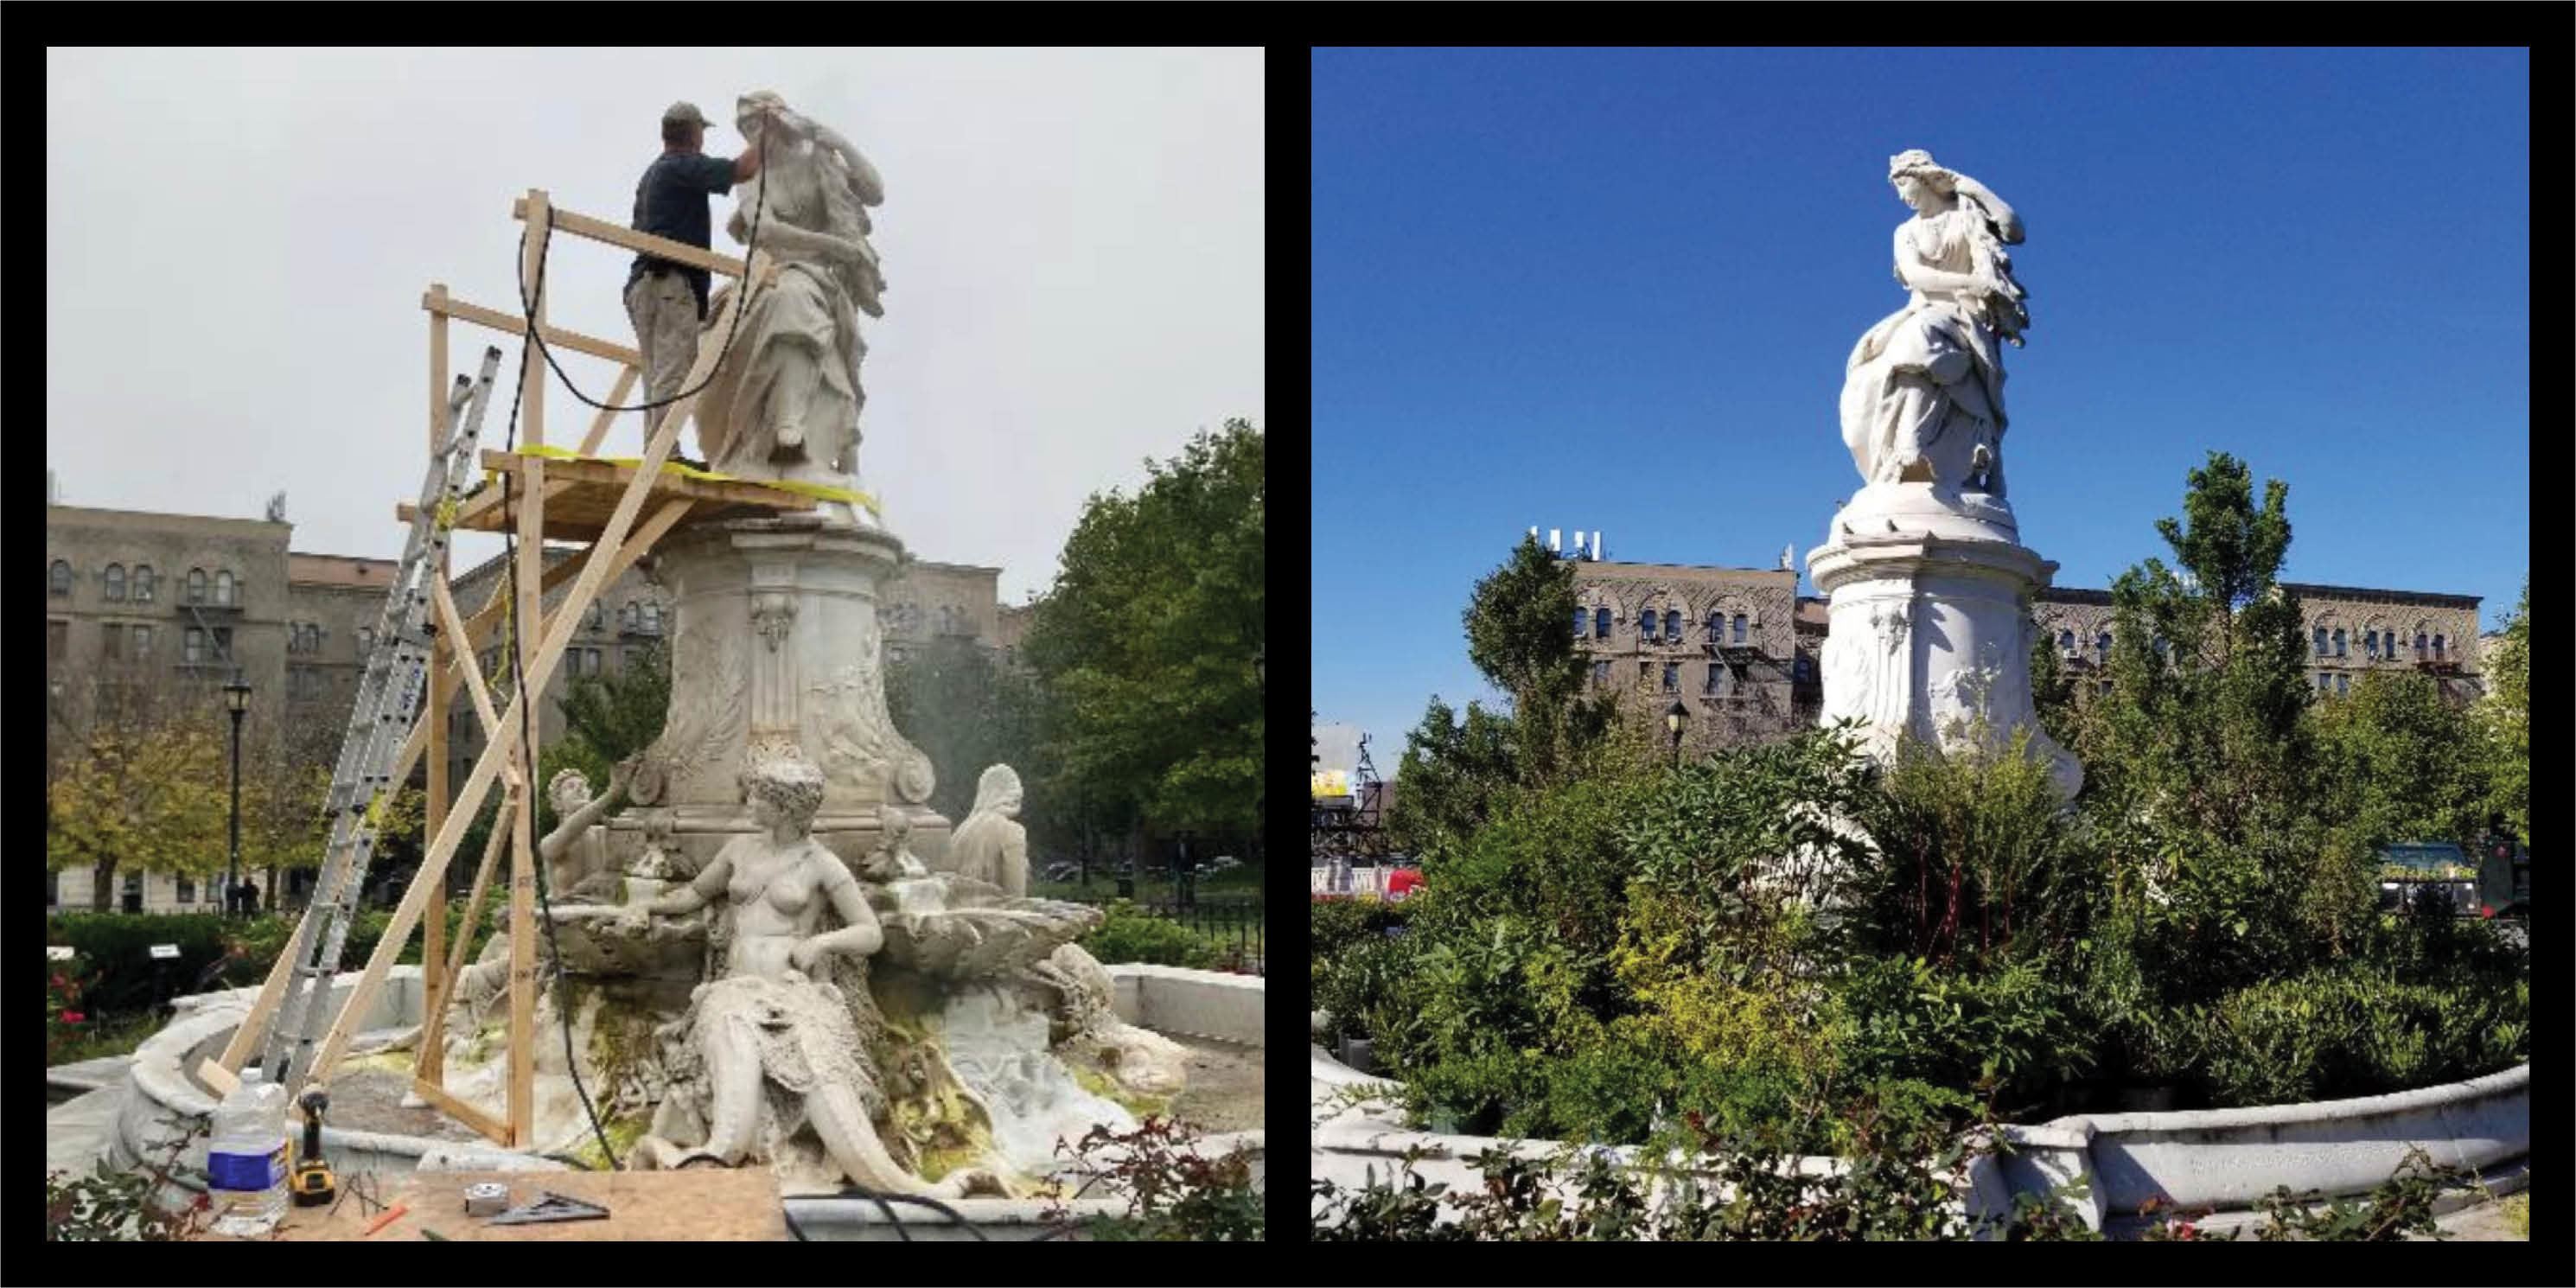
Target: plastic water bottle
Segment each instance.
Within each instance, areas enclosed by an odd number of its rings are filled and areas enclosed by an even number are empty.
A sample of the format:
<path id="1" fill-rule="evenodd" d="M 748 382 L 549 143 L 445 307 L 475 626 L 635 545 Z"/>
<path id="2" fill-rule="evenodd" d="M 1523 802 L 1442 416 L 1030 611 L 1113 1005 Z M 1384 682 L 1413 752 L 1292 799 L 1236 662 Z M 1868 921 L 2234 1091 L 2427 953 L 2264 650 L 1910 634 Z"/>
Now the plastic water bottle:
<path id="1" fill-rule="evenodd" d="M 288 1209 L 288 1140 L 286 1130 L 287 1093 L 285 1087 L 267 1082 L 261 1069 L 248 1066 L 241 1071 L 239 1084 L 214 1110 L 208 1153 L 209 1196 L 215 1233 L 243 1238 L 266 1234 Z"/>

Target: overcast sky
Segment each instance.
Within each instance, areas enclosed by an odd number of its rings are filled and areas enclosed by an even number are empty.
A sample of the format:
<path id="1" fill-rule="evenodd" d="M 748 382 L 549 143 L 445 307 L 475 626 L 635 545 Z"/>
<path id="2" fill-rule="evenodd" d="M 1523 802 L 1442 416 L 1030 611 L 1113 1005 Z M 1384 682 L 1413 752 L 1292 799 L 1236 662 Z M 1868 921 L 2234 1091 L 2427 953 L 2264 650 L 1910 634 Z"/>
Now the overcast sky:
<path id="1" fill-rule="evenodd" d="M 270 493 L 285 489 L 296 551 L 397 557 L 403 540 L 392 507 L 418 490 L 427 434 L 427 325 L 418 298 L 436 280 L 464 301 L 515 312 L 513 198 L 542 186 L 559 208 L 627 224 L 638 174 L 658 153 L 662 109 L 685 98 L 714 119 L 706 150 L 730 156 L 744 145 L 729 123 L 737 95 L 765 88 L 851 139 L 887 185 L 872 240 L 888 277 L 884 319 L 867 321 L 860 473 L 909 549 L 922 559 L 1000 566 L 1006 602 L 1048 585 L 1062 541 L 1090 491 L 1141 482 L 1143 457 L 1170 457 L 1195 429 L 1243 415 L 1263 424 L 1263 67 L 1260 51 L 686 51 L 49 51 L 47 67 L 47 458 L 66 504 L 256 518 Z M 558 235 L 548 277 L 550 323 L 633 346 L 620 296 L 631 254 Z M 451 364 L 470 372 L 487 342 L 504 343 L 503 380 L 484 437 L 498 447 L 517 342 L 471 324 L 451 323 Z M 592 414 L 555 385 L 547 400 L 547 441 L 576 445 Z M 560 349 L 557 358 L 588 395 L 605 402 L 614 366 Z M 642 447 L 642 416 L 627 413 L 603 450 L 630 456 Z M 740 254 L 722 228 L 730 198 L 713 204 L 716 249 Z M 498 536 L 459 542 L 466 560 L 499 552 Z"/>

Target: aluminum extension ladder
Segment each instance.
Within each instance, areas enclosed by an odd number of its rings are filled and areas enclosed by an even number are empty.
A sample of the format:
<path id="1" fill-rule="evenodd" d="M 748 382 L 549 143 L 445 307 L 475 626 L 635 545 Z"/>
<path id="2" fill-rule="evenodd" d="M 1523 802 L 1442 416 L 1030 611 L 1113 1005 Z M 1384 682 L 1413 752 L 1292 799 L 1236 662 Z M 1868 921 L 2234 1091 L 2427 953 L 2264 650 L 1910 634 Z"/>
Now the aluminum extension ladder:
<path id="1" fill-rule="evenodd" d="M 326 807 L 331 837 L 313 897 L 287 948 L 292 965 L 280 1000 L 252 1051 L 274 1085 L 288 1085 L 290 1069 L 304 1069 L 326 1028 L 331 979 L 337 973 L 385 808 L 401 785 L 390 781 L 393 764 L 410 735 L 432 650 L 431 587 L 458 507 L 479 467 L 478 436 L 503 352 L 488 346 L 478 378 L 458 377 L 448 403 L 450 435 L 431 456 L 402 560 L 396 572 L 358 690 Z"/>

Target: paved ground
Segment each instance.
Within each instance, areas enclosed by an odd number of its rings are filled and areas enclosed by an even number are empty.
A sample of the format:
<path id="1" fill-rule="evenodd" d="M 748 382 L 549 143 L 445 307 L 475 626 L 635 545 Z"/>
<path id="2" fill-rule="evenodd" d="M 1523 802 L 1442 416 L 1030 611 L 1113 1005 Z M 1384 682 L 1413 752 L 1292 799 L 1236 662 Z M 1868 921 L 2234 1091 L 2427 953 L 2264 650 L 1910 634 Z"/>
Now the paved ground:
<path id="1" fill-rule="evenodd" d="M 122 1105 L 126 1087 L 120 1084 L 84 1093 L 67 1102 L 47 1109 L 46 1149 L 48 1170 L 87 1172 L 104 1151 Z"/>
<path id="2" fill-rule="evenodd" d="M 2526 1241 L 2528 1236 L 2515 1233 L 2504 1215 L 2504 1199 L 2479 1204 L 2436 1218 L 2438 1224 L 2455 1241 Z M 2420 1240 L 2431 1236 L 2415 1236 Z"/>
<path id="3" fill-rule="evenodd" d="M 1173 1035 L 1173 1040 L 1189 1051 L 1184 1091 L 1172 1107 L 1172 1113 L 1210 1134 L 1257 1129 L 1265 1125 L 1263 1113 L 1264 1075 L 1263 1048 L 1198 1037 Z"/>

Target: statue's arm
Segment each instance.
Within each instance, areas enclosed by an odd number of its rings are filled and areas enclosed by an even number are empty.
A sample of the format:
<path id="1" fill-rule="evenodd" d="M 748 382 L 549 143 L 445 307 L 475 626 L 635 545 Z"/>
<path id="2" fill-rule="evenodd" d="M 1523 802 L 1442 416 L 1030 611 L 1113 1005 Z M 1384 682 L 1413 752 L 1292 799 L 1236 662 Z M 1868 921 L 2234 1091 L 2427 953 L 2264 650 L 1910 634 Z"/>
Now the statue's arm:
<path id="1" fill-rule="evenodd" d="M 1999 237 L 2005 244 L 2020 244 L 2024 239 L 2024 230 L 2016 213 L 1991 190 L 1972 178 L 1954 173 L 1954 180 L 1957 190 L 1970 196 L 1985 209 L 1987 218 L 1995 227 Z"/>
<path id="2" fill-rule="evenodd" d="M 647 913 L 659 915 L 685 915 L 709 904 L 723 893 L 731 875 L 731 855 L 729 846 L 721 852 L 686 887 L 656 899 L 646 905 Z"/>
<path id="3" fill-rule="evenodd" d="M 854 145 L 829 127 L 816 123 L 810 123 L 814 136 L 841 155 L 850 170 L 850 186 L 863 205 L 881 205 L 885 197 L 880 176 Z"/>
<path id="4" fill-rule="evenodd" d="M 1972 273 L 1962 273 L 1938 268 L 1924 262 L 1916 250 L 1905 226 L 1900 226 L 1895 236 L 1896 274 L 1900 282 L 1910 289 L 1938 295 L 1949 295 L 1995 289 L 1995 284 Z"/>
<path id="5" fill-rule="evenodd" d="M 874 954 L 883 944 L 883 932 L 856 879 L 840 861 L 826 852 L 818 861 L 826 870 L 821 887 L 845 924 L 840 929 L 816 936 L 810 942 L 813 953 L 844 952 L 863 957 Z"/>
<path id="6" fill-rule="evenodd" d="M 565 819 L 539 843 L 540 856 L 550 861 L 558 857 L 563 848 L 623 802 L 635 764 L 630 760 L 612 768 L 607 790 Z"/>
<path id="7" fill-rule="evenodd" d="M 1015 827 L 1009 828 L 1003 843 L 999 866 L 1002 886 L 1014 896 L 1025 896 L 1028 890 L 1027 869 L 1027 850 L 1025 828 Z"/>

